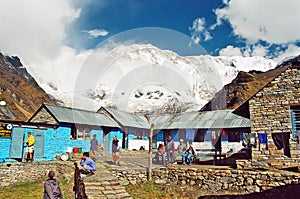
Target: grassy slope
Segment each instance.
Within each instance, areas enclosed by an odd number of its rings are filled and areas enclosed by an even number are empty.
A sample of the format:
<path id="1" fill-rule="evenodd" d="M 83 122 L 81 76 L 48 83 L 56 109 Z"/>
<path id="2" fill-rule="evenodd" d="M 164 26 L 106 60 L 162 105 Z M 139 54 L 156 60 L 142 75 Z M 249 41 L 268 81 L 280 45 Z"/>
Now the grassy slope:
<path id="1" fill-rule="evenodd" d="M 11 199 L 39 199 L 43 198 L 43 191 L 44 193 L 43 186 L 43 179 L 35 181 L 21 184 L 0 190 L 0 198 Z M 73 188 L 73 179 L 72 181 L 68 181 L 64 179 L 59 181 L 63 193 L 64 199 L 72 199 L 74 198 L 74 194 L 72 190 Z"/>

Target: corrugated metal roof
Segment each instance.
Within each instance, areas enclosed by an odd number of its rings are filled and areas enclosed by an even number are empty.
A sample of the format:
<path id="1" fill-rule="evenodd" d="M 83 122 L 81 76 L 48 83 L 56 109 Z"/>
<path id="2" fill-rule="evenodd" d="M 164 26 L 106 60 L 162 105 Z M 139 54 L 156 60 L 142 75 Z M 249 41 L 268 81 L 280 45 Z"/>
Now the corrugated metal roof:
<path id="1" fill-rule="evenodd" d="M 122 125 L 124 126 L 131 127 L 147 129 L 151 128 L 150 127 L 150 125 L 147 119 L 144 115 L 138 114 L 134 114 L 122 111 L 112 108 L 106 108 L 102 107 L 102 110 L 103 109 L 107 111 L 110 115 Z M 98 110 L 101 110 L 101 107 L 100 109 Z"/>
<path id="2" fill-rule="evenodd" d="M 215 111 L 199 112 L 184 113 L 176 115 L 165 115 L 152 118 L 151 122 L 155 124 L 154 129 L 180 129 L 193 128 L 206 129 L 221 128 L 219 129 L 228 128 L 237 128 L 250 127 L 250 120 L 232 113 L 232 110 L 219 110 Z"/>
<path id="3" fill-rule="evenodd" d="M 117 123 L 103 114 L 90 111 L 83 110 L 53 105 L 48 104 L 44 104 L 44 105 L 58 121 L 58 122 L 63 123 L 69 123 L 82 124 L 99 126 L 116 127 L 120 127 Z"/>

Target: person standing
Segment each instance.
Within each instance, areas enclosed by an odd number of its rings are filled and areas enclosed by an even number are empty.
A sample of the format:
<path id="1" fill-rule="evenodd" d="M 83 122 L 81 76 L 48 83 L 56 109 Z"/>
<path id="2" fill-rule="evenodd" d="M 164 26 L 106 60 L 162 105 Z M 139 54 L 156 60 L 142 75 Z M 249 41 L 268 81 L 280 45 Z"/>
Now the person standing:
<path id="1" fill-rule="evenodd" d="M 118 145 L 119 141 L 116 136 L 113 137 L 112 146 L 112 155 L 113 161 L 115 165 L 120 165 L 119 160 L 120 159 L 119 155 L 120 157 Z"/>
<path id="2" fill-rule="evenodd" d="M 34 137 L 31 132 L 29 132 L 27 133 L 28 137 L 28 138 L 26 142 L 26 151 L 25 158 L 24 158 L 27 163 L 28 161 L 31 162 L 33 161 L 34 145 L 35 141 Z"/>
<path id="3" fill-rule="evenodd" d="M 166 141 L 165 148 L 166 148 L 167 160 L 169 164 L 175 163 L 174 162 L 174 154 L 175 148 L 174 143 L 172 139 L 172 137 L 173 136 L 169 135 Z"/>
<path id="4" fill-rule="evenodd" d="M 96 161 L 96 156 L 98 152 L 98 142 L 96 134 L 94 134 L 93 136 L 93 140 L 92 138 L 90 142 L 91 147 L 90 145 L 91 158 L 95 161 Z"/>
<path id="5" fill-rule="evenodd" d="M 56 179 L 54 179 L 55 174 L 54 171 L 50 171 L 48 174 L 48 176 L 49 178 L 45 181 L 44 186 L 44 195 L 43 199 L 63 199 L 62 193 L 60 188 L 59 183 Z"/>
<path id="6" fill-rule="evenodd" d="M 96 163 L 89 157 L 89 153 L 88 152 L 84 152 L 81 159 L 80 164 L 83 168 L 82 170 L 81 168 L 81 172 L 82 174 L 93 175 L 96 170 Z"/>

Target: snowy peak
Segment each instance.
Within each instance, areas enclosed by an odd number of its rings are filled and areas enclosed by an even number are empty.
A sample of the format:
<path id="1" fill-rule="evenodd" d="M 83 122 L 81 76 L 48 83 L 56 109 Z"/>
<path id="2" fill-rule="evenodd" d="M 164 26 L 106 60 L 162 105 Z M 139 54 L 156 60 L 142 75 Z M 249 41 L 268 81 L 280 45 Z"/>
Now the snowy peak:
<path id="1" fill-rule="evenodd" d="M 162 50 L 150 44 L 133 44 L 131 45 L 119 45 L 109 49 L 104 48 L 95 50 L 84 62 L 88 64 L 81 66 L 89 69 L 81 74 L 79 69 L 73 71 L 79 71 L 79 74 L 71 73 L 75 76 L 65 80 L 54 76 L 50 78 L 52 82 L 44 81 L 49 83 L 43 88 L 50 94 L 63 101 L 68 105 L 77 107 L 97 110 L 101 106 L 112 106 L 117 107 L 121 110 L 133 112 L 140 112 L 151 111 L 162 108 L 167 103 L 177 101 L 187 106 L 189 110 L 198 110 L 204 105 L 225 85 L 231 82 L 241 70 L 247 72 L 252 70 L 265 71 L 272 69 L 276 66 L 276 62 L 260 57 L 214 57 L 209 55 L 189 56 L 181 56 L 169 50 Z M 80 85 L 80 89 L 74 88 L 73 96 L 65 94 L 70 92 L 71 85 Z M 70 76 L 70 73 L 64 74 L 60 71 L 52 71 L 51 74 L 60 74 L 61 77 Z M 38 68 L 29 70 L 35 74 L 39 74 Z M 51 69 L 59 70 L 58 66 Z M 43 80 L 43 76 L 39 76 L 39 79 Z M 84 77 L 82 81 L 77 77 Z M 88 78 L 89 85 L 86 83 Z M 75 79 L 77 82 L 70 81 Z M 61 71 L 69 71 L 65 69 Z"/>

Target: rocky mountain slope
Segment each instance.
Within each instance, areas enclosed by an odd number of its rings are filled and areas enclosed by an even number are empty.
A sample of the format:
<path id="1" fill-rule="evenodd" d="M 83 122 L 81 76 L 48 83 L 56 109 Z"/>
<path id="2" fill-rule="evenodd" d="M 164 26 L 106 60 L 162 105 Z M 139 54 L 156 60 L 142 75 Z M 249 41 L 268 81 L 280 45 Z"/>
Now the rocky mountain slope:
<path id="1" fill-rule="evenodd" d="M 32 76 L 28 73 L 26 69 L 22 64 L 18 57 L 10 56 L 6 56 L 0 53 L 0 102 L 0 120 L 7 120 L 26 121 L 37 109 L 43 102 L 51 103 L 55 103 L 43 89 L 39 87 L 39 86 Z"/>

